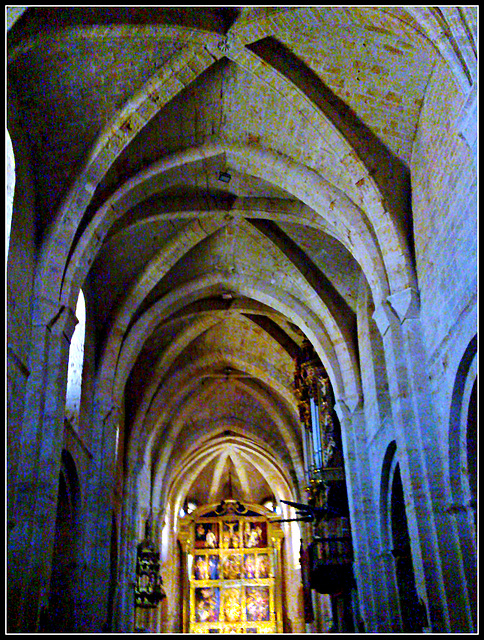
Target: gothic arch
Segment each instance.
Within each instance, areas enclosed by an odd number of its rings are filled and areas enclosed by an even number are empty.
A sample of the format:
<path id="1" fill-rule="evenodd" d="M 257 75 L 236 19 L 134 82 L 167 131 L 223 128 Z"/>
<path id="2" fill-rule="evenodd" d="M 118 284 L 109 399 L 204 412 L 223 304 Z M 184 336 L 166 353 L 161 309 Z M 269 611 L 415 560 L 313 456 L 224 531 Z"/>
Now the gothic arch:
<path id="1" fill-rule="evenodd" d="M 245 172 L 249 175 L 260 178 L 290 193 L 316 212 L 339 230 L 338 239 L 349 248 L 365 273 L 376 301 L 384 300 L 391 290 L 398 291 L 414 284 L 414 277 L 405 266 L 402 251 L 392 233 L 392 223 L 386 211 L 379 210 L 372 228 L 363 210 L 352 202 L 345 193 L 333 186 L 320 175 L 304 166 L 277 153 L 251 145 L 235 144 L 216 139 L 199 147 L 185 149 L 155 163 L 129 180 L 108 199 L 98 210 L 74 249 L 63 279 L 61 296 L 67 300 L 82 282 L 112 224 L 131 208 L 148 197 L 179 182 L 177 172 L 190 165 L 212 157 L 227 154 L 240 158 Z M 382 246 L 392 249 L 384 253 L 390 261 L 386 266 L 382 256 Z"/>
<path id="2" fill-rule="evenodd" d="M 449 468 L 452 503 L 450 507 L 458 532 L 463 561 L 463 567 L 466 578 L 473 625 L 477 629 L 477 588 L 476 579 L 477 557 L 477 422 L 477 334 L 469 343 L 462 357 L 455 377 L 450 414 L 449 427 Z"/>
<path id="3" fill-rule="evenodd" d="M 463 355 L 456 374 L 453 388 L 449 426 L 449 466 L 451 486 L 453 501 L 458 505 L 469 505 L 477 499 L 476 491 L 477 479 L 472 475 L 477 473 L 476 463 L 472 458 L 477 458 L 476 439 L 476 419 L 475 414 L 477 398 L 477 336 L 475 336 L 468 345 Z"/>

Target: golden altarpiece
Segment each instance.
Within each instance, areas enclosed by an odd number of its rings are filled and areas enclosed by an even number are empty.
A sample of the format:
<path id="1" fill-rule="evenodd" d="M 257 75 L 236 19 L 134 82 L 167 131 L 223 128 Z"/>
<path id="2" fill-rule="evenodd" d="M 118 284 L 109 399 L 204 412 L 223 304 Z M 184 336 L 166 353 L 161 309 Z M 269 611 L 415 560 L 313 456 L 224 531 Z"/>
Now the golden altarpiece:
<path id="1" fill-rule="evenodd" d="M 201 507 L 181 521 L 179 537 L 183 554 L 184 589 L 183 632 L 188 633 L 271 633 L 282 632 L 282 604 L 281 545 L 283 534 L 275 516 L 259 505 L 247 505 L 235 500 L 226 500 L 219 504 Z"/>

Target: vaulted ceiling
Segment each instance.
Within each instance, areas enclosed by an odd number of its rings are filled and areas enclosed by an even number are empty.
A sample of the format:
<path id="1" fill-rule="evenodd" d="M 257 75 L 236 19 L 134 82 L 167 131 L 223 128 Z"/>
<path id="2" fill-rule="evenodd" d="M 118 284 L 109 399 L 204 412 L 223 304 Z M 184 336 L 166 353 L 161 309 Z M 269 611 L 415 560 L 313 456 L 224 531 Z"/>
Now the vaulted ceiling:
<path id="1" fill-rule="evenodd" d="M 297 482 L 303 483 L 301 436 L 292 386 L 293 360 L 305 335 L 314 343 L 340 397 L 360 394 L 356 320 L 359 287 L 367 285 L 375 300 L 410 285 L 413 275 L 411 221 L 408 204 L 412 148 L 426 87 L 440 54 L 412 12 L 400 7 L 320 7 L 78 7 L 29 7 L 8 33 L 9 86 L 20 110 L 31 149 L 37 212 L 37 238 L 46 279 L 71 305 L 81 285 L 87 299 L 93 361 L 99 389 L 108 390 L 112 402 L 125 406 L 124 443 L 144 461 L 159 500 L 171 496 L 215 502 L 226 494 L 229 481 L 238 498 L 259 502 L 270 494 L 289 495 Z"/>

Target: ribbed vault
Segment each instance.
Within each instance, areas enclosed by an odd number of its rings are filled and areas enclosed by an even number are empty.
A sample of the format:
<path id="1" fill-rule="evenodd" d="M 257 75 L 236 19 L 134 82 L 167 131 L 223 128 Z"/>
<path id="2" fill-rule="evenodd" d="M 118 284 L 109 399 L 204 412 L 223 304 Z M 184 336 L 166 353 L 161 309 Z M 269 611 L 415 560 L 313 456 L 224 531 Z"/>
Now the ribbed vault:
<path id="1" fill-rule="evenodd" d="M 270 10 L 209 10 L 177 12 L 167 9 L 110 13 L 91 9 L 66 11 L 61 26 L 49 36 L 25 21 L 26 38 L 9 53 L 20 64 L 27 54 L 34 57 L 31 74 L 74 46 L 73 69 L 86 41 L 92 44 L 95 62 L 77 82 L 85 86 L 86 101 L 75 104 L 84 121 L 75 135 L 102 127 L 98 137 L 86 136 L 90 150 L 71 188 L 46 226 L 46 242 L 38 280 L 38 294 L 58 298 L 73 307 L 81 285 L 90 301 L 96 368 L 96 406 L 103 416 L 122 406 L 128 476 L 143 467 L 152 499 L 167 500 L 180 452 L 229 422 L 260 438 L 279 460 L 285 476 L 303 482 L 301 442 L 292 387 L 293 360 L 304 337 L 312 341 L 330 376 L 337 396 L 356 403 L 361 387 L 355 329 L 357 292 L 362 280 L 369 284 L 375 307 L 389 294 L 415 287 L 405 203 L 395 194 L 408 186 L 406 162 L 418 114 L 418 105 L 436 53 L 408 15 L 373 9 L 370 14 L 353 9 L 294 8 Z M 250 494 L 245 478 L 263 478 L 249 455 L 222 447 L 203 467 L 210 500 L 223 493 L 229 468 L 241 493 Z M 392 138 L 377 121 L 378 108 L 367 118 L 358 101 L 345 103 L 364 83 L 375 88 L 399 54 L 399 73 L 391 75 L 395 86 L 378 89 L 378 107 L 406 113 L 404 123 Z M 89 111 L 89 73 L 107 73 L 106 45 L 118 55 L 129 41 L 130 47 L 114 100 L 107 99 Z M 345 60 L 355 86 L 339 85 L 331 50 L 349 28 L 368 48 L 363 59 L 353 46 L 346 47 Z M 405 98 L 410 76 L 415 102 L 392 104 L 392 90 Z M 152 41 L 140 60 L 137 46 L 149 35 Z M 56 161 L 46 158 L 42 166 L 54 176 Z M 101 35 L 105 21 L 115 20 L 109 34 Z M 137 74 L 127 72 L 135 53 Z M 180 483 L 188 493 L 194 479 Z M 408 70 L 418 70 L 418 83 Z M 38 10 L 40 20 L 51 14 Z"/>
<path id="2" fill-rule="evenodd" d="M 356 7 L 31 7 L 19 15 L 8 33 L 9 92 L 23 120 L 11 133 L 14 153 L 27 137 L 31 155 L 32 225 L 36 255 L 32 300 L 33 327 L 51 327 L 67 309 L 74 313 L 81 288 L 87 302 L 85 387 L 81 417 L 83 435 L 106 495 L 114 494 L 126 539 L 138 538 L 151 511 L 158 531 L 171 531 L 186 500 L 213 503 L 230 494 L 245 501 L 302 498 L 305 490 L 302 433 L 293 386 L 294 360 L 306 338 L 311 342 L 330 379 L 335 398 L 351 409 L 362 404 L 363 390 L 357 326 L 374 324 L 370 315 L 393 296 L 419 304 L 412 230 L 410 166 L 426 92 L 436 70 L 447 64 L 457 89 L 471 85 L 476 74 L 470 37 L 460 49 L 452 39 L 456 8 Z M 472 26 L 472 12 L 463 7 L 459 20 Z M 381 399 L 381 414 L 388 414 L 388 384 Z M 351 437 L 367 438 L 362 420 Z M 101 509 L 92 497 L 89 516 Z"/>

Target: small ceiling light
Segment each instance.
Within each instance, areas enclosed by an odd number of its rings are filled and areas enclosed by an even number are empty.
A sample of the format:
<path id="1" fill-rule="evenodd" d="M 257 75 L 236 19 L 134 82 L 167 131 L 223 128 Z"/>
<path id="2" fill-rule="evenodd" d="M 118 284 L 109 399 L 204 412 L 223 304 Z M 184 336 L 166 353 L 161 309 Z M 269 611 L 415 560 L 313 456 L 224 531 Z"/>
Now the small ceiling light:
<path id="1" fill-rule="evenodd" d="M 220 174 L 219 175 L 218 179 L 223 182 L 225 183 L 229 183 L 231 179 L 231 175 L 226 171 L 222 171 L 218 173 Z"/>

